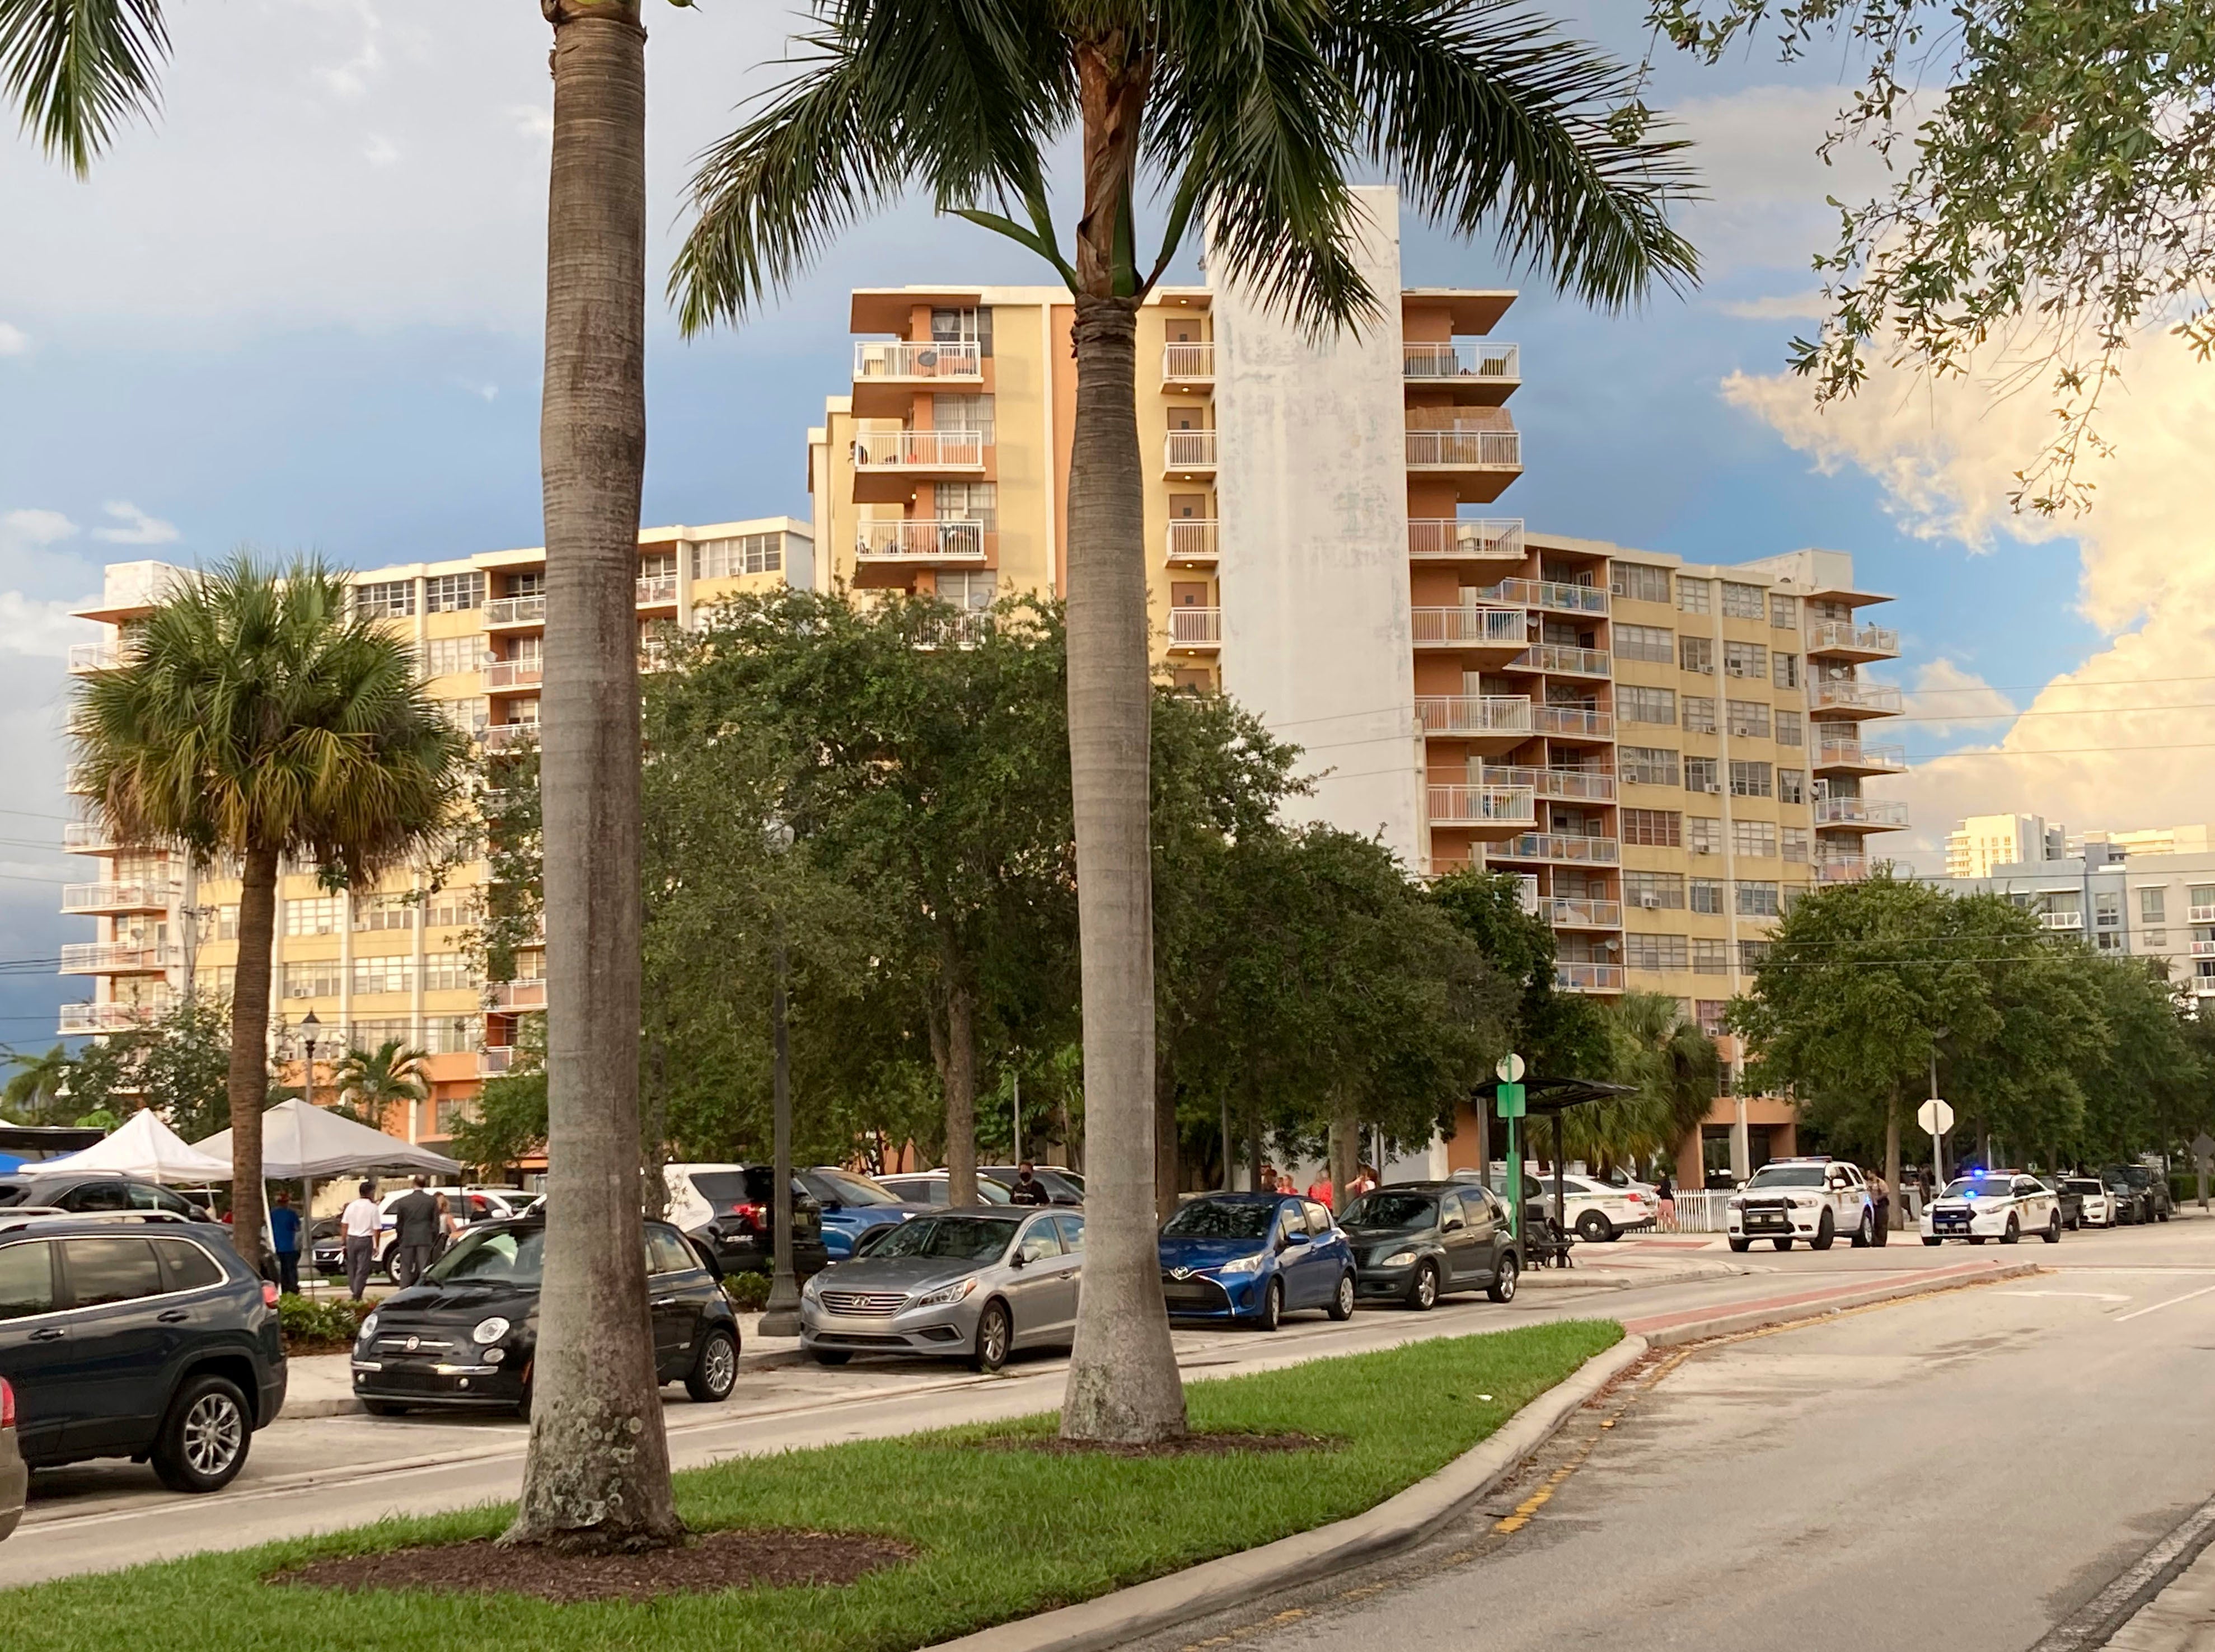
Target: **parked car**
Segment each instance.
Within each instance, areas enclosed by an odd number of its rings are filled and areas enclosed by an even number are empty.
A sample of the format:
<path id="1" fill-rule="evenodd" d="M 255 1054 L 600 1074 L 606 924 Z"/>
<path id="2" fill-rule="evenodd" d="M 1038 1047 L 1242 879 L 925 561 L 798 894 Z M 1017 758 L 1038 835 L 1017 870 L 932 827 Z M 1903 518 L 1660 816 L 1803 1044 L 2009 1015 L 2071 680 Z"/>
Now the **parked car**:
<path id="1" fill-rule="evenodd" d="M 1623 1233 L 1654 1228 L 1659 1217 L 1659 1198 L 1654 1190 L 1634 1184 L 1618 1187 L 1590 1177 L 1564 1174 L 1562 1180 L 1563 1209 L 1555 1214 L 1561 1225 L 1587 1243 L 1612 1242 Z M 1550 1205 L 1555 1181 L 1550 1175 L 1537 1178 Z"/>
<path id="2" fill-rule="evenodd" d="M 1075 1208 L 1083 1203 L 1083 1192 L 1080 1184 L 1069 1179 L 1058 1167 L 1033 1165 L 1033 1176 L 1046 1193 L 1049 1204 Z M 1012 1192 L 1020 1175 L 1020 1166 L 991 1166 L 979 1167 L 979 1176 L 987 1176 Z"/>
<path id="3" fill-rule="evenodd" d="M 11 1382 L 0 1376 L 0 1541 L 10 1535 L 20 1521 L 27 1498 L 29 1472 L 18 1446 L 15 1397 Z"/>
<path id="4" fill-rule="evenodd" d="M 1993 1170 L 1957 1178 L 1926 1208 L 1919 1223 L 1924 1244 L 1935 1246 L 1948 1238 L 1961 1238 L 1976 1245 L 1995 1238 L 2003 1244 L 2015 1244 L 2024 1233 L 2035 1233 L 2049 1244 L 2059 1243 L 2063 1229 L 2057 1196 L 2036 1178 L 2019 1171 Z"/>
<path id="5" fill-rule="evenodd" d="M 795 1172 L 795 1184 L 817 1202 L 827 1260 L 835 1261 L 850 1257 L 862 1235 L 878 1226 L 896 1225 L 930 1208 L 903 1200 L 867 1177 L 832 1166 Z"/>
<path id="6" fill-rule="evenodd" d="M 1350 1318 L 1356 1302 L 1358 1277 L 1352 1247 L 1322 1203 L 1296 1196 L 1260 1193 L 1218 1193 L 1186 1202 L 1162 1227 L 1158 1246 L 1165 1302 L 1171 1318 L 1227 1320 L 1274 1331 L 1285 1312 L 1323 1307 L 1335 1320 Z"/>
<path id="7" fill-rule="evenodd" d="M 863 1258 L 836 1263 L 809 1279 L 801 1293 L 802 1349 L 823 1365 L 844 1365 L 857 1352 L 966 1358 L 979 1371 L 997 1370 L 1015 1349 L 1073 1343 L 1083 1245 L 1083 1216 L 1070 1210 L 993 1209 L 932 1212 L 886 1232 Z"/>
<path id="8" fill-rule="evenodd" d="M 669 1221 L 709 1251 L 725 1273 L 769 1272 L 774 1267 L 774 1170 L 770 1166 L 727 1164 L 672 1164 L 665 1167 Z M 830 1258 L 823 1234 L 822 1213 L 815 1196 L 797 1184 L 792 1195 L 792 1257 L 795 1277 L 803 1279 L 828 1263 Z"/>
<path id="9" fill-rule="evenodd" d="M 1352 1202 L 1338 1221 L 1354 1256 L 1358 1297 L 1399 1300 L 1418 1312 L 1430 1310 L 1441 1294 L 1481 1288 L 1499 1303 L 1513 1300 L 1521 1267 L 1505 1204 L 1484 1188 L 1446 1181 L 1396 1184 L 1372 1190 Z"/>
<path id="10" fill-rule="evenodd" d="M 2077 1202 L 2077 1226 L 2110 1227 L 2117 1223 L 2120 1200 L 2099 1178 L 2089 1176 L 2070 1176 L 2061 1179 L 2061 1193 L 2064 1197 L 2073 1196 Z"/>
<path id="11" fill-rule="evenodd" d="M 877 1184 L 905 1202 L 942 1209 L 950 1206 L 948 1174 L 943 1169 L 876 1178 Z M 1006 1186 L 981 1170 L 976 1178 L 979 1204 L 1006 1207 L 1010 1202 Z"/>
<path id="12" fill-rule="evenodd" d="M 285 1392 L 287 1367 L 278 1326 L 275 1286 L 255 1275 L 210 1225 L 155 1217 L 140 1222 L 71 1216 L 28 1220 L 0 1233 L 0 1374 L 14 1389 L 17 1449 L 33 1467 L 109 1456 L 149 1460 L 165 1485 L 183 1492 L 212 1492 L 230 1483 L 246 1462 L 254 1433 L 276 1418 Z"/>
<path id="13" fill-rule="evenodd" d="M 2167 1221 L 2175 1210 L 2174 1198 L 2165 1177 L 2141 1163 L 2103 1167 L 2102 1178 L 2119 1178 L 2126 1183 L 2138 1196 L 2138 1220 Z"/>
<path id="14" fill-rule="evenodd" d="M 2115 1226 L 2142 1224 L 2152 1221 L 2151 1203 L 2148 1190 L 2140 1187 L 2131 1179 L 2125 1166 L 2103 1166 L 2098 1176 L 2114 1200 L 2116 1212 Z"/>
<path id="15" fill-rule="evenodd" d="M 2053 1194 L 2064 1231 L 2076 1231 L 2082 1227 L 2083 1196 L 2082 1189 L 2073 1184 L 2073 1179 L 2059 1174 L 2047 1174 L 2034 1178 Z"/>
<path id="16" fill-rule="evenodd" d="M 83 1215 L 135 1210 L 164 1211 L 189 1221 L 214 1223 L 216 1220 L 206 1208 L 161 1185 L 109 1172 L 44 1172 L 36 1165 L 25 1165 L 21 1171 L 0 1179 L 0 1208 L 34 1205 Z"/>
<path id="17" fill-rule="evenodd" d="M 389 1295 L 362 1323 L 352 1355 L 353 1392 L 371 1414 L 394 1415 L 418 1407 L 441 1409 L 511 1409 L 529 1416 L 545 1230 L 543 1218 L 486 1222 L 464 1234 L 431 1265 L 420 1282 Z M 716 1404 L 728 1398 L 735 1384 L 741 1347 L 740 1329 L 709 1252 L 691 1244 L 671 1222 L 645 1223 L 645 1247 L 659 1381 L 682 1381 L 694 1400 Z"/>
<path id="18" fill-rule="evenodd" d="M 1806 1240 L 1813 1250 L 1827 1250 L 1839 1233 L 1847 1233 L 1856 1249 L 1874 1242 L 1875 1204 L 1858 1166 L 1820 1155 L 1773 1159 L 1759 1167 L 1726 1205 L 1727 1242 L 1733 1251 L 1745 1252 L 1755 1239 L 1770 1239 L 1779 1251 L 1789 1250 L 1795 1240 Z"/>

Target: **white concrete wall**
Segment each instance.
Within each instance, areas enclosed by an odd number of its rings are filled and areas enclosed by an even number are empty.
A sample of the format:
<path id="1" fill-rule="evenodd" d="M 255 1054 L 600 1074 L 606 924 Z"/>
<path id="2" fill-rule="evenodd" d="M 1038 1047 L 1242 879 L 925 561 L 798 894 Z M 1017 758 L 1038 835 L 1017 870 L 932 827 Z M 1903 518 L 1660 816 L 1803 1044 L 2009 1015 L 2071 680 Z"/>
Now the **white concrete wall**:
<path id="1" fill-rule="evenodd" d="M 1365 333 L 1310 340 L 1249 294 L 1226 285 L 1212 258 L 1218 446 L 1219 562 L 1224 689 L 1266 720 L 1278 737 L 1307 749 L 1303 771 L 1318 780 L 1313 796 L 1292 800 L 1289 813 L 1382 840 L 1415 870 L 1422 864 L 1420 756 L 1414 724 L 1396 192 L 1387 187 L 1357 190 L 1366 211 L 1360 265 L 1385 314 Z"/>

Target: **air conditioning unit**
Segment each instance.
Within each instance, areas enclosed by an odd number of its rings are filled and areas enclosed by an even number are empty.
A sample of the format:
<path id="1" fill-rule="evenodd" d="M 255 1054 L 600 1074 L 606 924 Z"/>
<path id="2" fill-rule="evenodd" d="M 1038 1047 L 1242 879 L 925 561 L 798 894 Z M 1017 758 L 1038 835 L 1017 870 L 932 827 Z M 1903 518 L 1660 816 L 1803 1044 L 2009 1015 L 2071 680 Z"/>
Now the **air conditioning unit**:
<path id="1" fill-rule="evenodd" d="M 1658 894 L 1649 893 L 1641 894 L 1639 897 L 1638 903 L 1642 909 L 1659 909 L 1661 906 L 1661 900 Z"/>

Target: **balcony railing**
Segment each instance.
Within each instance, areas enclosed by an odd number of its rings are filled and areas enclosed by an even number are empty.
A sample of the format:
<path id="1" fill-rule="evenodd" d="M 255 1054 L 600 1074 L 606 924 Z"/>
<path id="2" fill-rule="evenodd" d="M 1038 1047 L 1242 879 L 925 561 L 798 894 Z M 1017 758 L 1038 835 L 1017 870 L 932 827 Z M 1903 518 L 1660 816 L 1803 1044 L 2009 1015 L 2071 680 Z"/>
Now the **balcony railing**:
<path id="1" fill-rule="evenodd" d="M 1902 802 L 1853 797 L 1829 797 L 1813 800 L 1813 817 L 1816 825 L 1854 824 L 1888 829 L 1905 828 L 1910 823 L 1907 805 Z"/>
<path id="2" fill-rule="evenodd" d="M 1819 884 L 1840 884 L 1862 881 L 1868 877 L 1868 861 L 1865 856 L 1829 854 L 1817 857 L 1812 864 L 1814 878 Z"/>
<path id="3" fill-rule="evenodd" d="M 109 943 L 68 943 L 60 947 L 60 974 L 102 974 L 162 972 L 181 960 L 179 949 L 170 946 L 129 942 Z"/>
<path id="4" fill-rule="evenodd" d="M 1509 664 L 1512 668 L 1558 674 L 1605 677 L 1611 675 L 1611 657 L 1603 651 L 1561 645 L 1536 643 Z"/>
<path id="5" fill-rule="evenodd" d="M 1165 467 L 1173 470 L 1212 469 L 1218 462 L 1217 431 L 1211 430 L 1174 430 L 1167 432 L 1165 448 Z"/>
<path id="6" fill-rule="evenodd" d="M 1574 706 L 1541 705 L 1534 707 L 1536 727 L 1538 732 L 1578 737 L 1611 737 L 1613 731 L 1611 713 Z"/>
<path id="7" fill-rule="evenodd" d="M 546 599 L 543 593 L 493 599 L 485 603 L 485 623 L 489 627 L 543 623 L 546 612 Z"/>
<path id="8" fill-rule="evenodd" d="M 1419 696 L 1414 702 L 1419 726 L 1426 734 L 1451 737 L 1499 735 L 1529 736 L 1533 731 L 1531 702 L 1524 696 Z"/>
<path id="9" fill-rule="evenodd" d="M 982 433 L 973 430 L 901 430 L 859 431 L 853 443 L 855 468 L 863 472 L 958 470 L 978 470 L 983 468 L 985 442 Z"/>
<path id="10" fill-rule="evenodd" d="M 985 558 L 985 525 L 981 520 L 964 518 L 906 518 L 862 523 L 857 529 L 856 556 L 858 561 L 929 560 L 944 562 L 981 562 Z"/>
<path id="11" fill-rule="evenodd" d="M 1416 646 L 1461 646 L 1522 647 L 1527 640 L 1529 621 L 1526 611 L 1519 608 L 1506 609 L 1457 606 L 1417 608 L 1411 610 L 1412 637 Z"/>
<path id="12" fill-rule="evenodd" d="M 2080 910 L 2047 912 L 2041 915 L 2041 921 L 2046 928 L 2061 930 L 2081 930 L 2083 927 L 2083 915 Z"/>
<path id="13" fill-rule="evenodd" d="M 1578 962 L 1556 962 L 1556 985 L 1559 989 L 1579 992 L 1619 991 L 1624 988 L 1624 970 L 1622 965 Z"/>
<path id="14" fill-rule="evenodd" d="M 84 675 L 116 669 L 120 664 L 120 650 L 113 642 L 93 642 L 70 646 L 67 656 L 67 670 L 73 675 Z"/>
<path id="15" fill-rule="evenodd" d="M 65 850 L 76 852 L 100 852 L 114 848 L 113 833 L 104 823 L 95 821 L 71 822 L 64 825 L 62 844 Z"/>
<path id="16" fill-rule="evenodd" d="M 857 341 L 855 346 L 853 378 L 857 382 L 896 382 L 905 381 L 981 381 L 981 347 L 978 342 L 966 340 L 927 341 Z"/>
<path id="17" fill-rule="evenodd" d="M 543 1009 L 546 1006 L 547 982 L 542 980 L 496 983 L 489 988 L 492 1009 L 500 1012 L 512 1012 Z"/>
<path id="18" fill-rule="evenodd" d="M 2195 939 L 2189 943 L 2190 948 L 2190 955 L 2196 958 L 2204 957 L 2215 957 L 2215 939 L 2207 940 Z"/>
<path id="19" fill-rule="evenodd" d="M 1164 346 L 1162 376 L 1165 381 L 1212 382 L 1215 373 L 1215 346 L 1212 341 L 1173 342 Z"/>
<path id="20" fill-rule="evenodd" d="M 985 637 L 993 618 L 988 611 L 964 611 L 952 615 L 927 619 L 917 633 L 914 646 L 919 649 L 973 646 Z"/>
<path id="21" fill-rule="evenodd" d="M 1611 837 L 1562 833 L 1532 833 L 1508 841 L 1498 846 L 1494 852 L 1500 858 L 1591 864 L 1615 865 L 1620 861 L 1620 841 Z"/>
<path id="22" fill-rule="evenodd" d="M 63 886 L 61 910 L 68 914 L 91 914 L 106 912 L 163 909 L 181 898 L 181 884 L 167 881 L 143 880 L 139 881 L 68 884 Z"/>
<path id="23" fill-rule="evenodd" d="M 2187 912 L 2187 921 L 2194 924 L 2215 924 L 2215 905 L 2195 905 L 2189 906 Z"/>
<path id="24" fill-rule="evenodd" d="M 1899 634 L 1896 630 L 1873 626 L 1859 626 L 1850 621 L 1822 621 L 1808 625 L 1805 634 L 1807 652 L 1846 652 L 1893 655 L 1899 652 Z"/>
<path id="25" fill-rule="evenodd" d="M 1612 773 L 1578 768 L 1549 768 L 1484 765 L 1480 774 L 1486 785 L 1531 786 L 1537 796 L 1565 800 L 1609 801 L 1617 797 L 1617 778 Z"/>
<path id="26" fill-rule="evenodd" d="M 1898 713 L 1901 709 L 1901 693 L 1896 685 L 1856 680 L 1833 680 L 1811 682 L 1807 694 L 1812 710 L 1831 709 L 1862 710 L 1881 713 Z"/>
<path id="27" fill-rule="evenodd" d="M 635 605 L 641 607 L 665 607 L 676 604 L 678 595 L 678 576 L 672 574 L 641 577 L 635 581 Z"/>
<path id="28" fill-rule="evenodd" d="M 1523 519 L 1446 518 L 1443 519 L 1411 519 L 1409 525 L 1409 553 L 1411 559 L 1457 560 L 1500 560 L 1520 562 L 1525 554 Z"/>
<path id="29" fill-rule="evenodd" d="M 1601 899 L 1555 897 L 1550 900 L 1548 909 L 1549 921 L 1554 927 L 1622 928 L 1623 909 L 1620 902 Z"/>
<path id="30" fill-rule="evenodd" d="M 1509 429 L 1410 429 L 1405 431 L 1406 464 L 1414 468 L 1478 469 L 1521 469 L 1519 431 Z"/>
<path id="31" fill-rule="evenodd" d="M 1221 641 L 1221 611 L 1219 608 L 1188 606 L 1172 608 L 1170 611 L 1169 638 L 1171 646 L 1187 647 L 1218 646 Z"/>
<path id="32" fill-rule="evenodd" d="M 496 661 L 486 666 L 483 672 L 484 686 L 488 692 L 538 685 L 543 681 L 543 661 L 535 659 Z"/>
<path id="33" fill-rule="evenodd" d="M 1821 741 L 1815 749 L 1815 768 L 1849 767 L 1894 773 L 1904 772 L 1908 768 L 1903 747 L 1886 744 L 1868 745 L 1856 741 Z"/>
<path id="34" fill-rule="evenodd" d="M 1479 824 L 1533 825 L 1536 821 L 1534 792 L 1525 786 L 1455 784 L 1435 784 L 1427 786 L 1428 815 L 1433 825 Z"/>
<path id="35" fill-rule="evenodd" d="M 478 731 L 478 736 L 486 751 L 506 751 L 525 749 L 537 741 L 540 725 L 536 720 L 489 725 Z"/>
<path id="36" fill-rule="evenodd" d="M 1167 524 L 1166 560 L 1169 562 L 1213 562 L 1218 559 L 1219 537 L 1218 519 L 1175 518 Z"/>
<path id="37" fill-rule="evenodd" d="M 1606 587 L 1512 578 L 1504 579 L 1477 594 L 1484 601 L 1539 608 L 1551 611 L 1582 615 L 1606 615 L 1610 610 L 1610 593 Z"/>
<path id="38" fill-rule="evenodd" d="M 159 1006 L 111 1003 L 67 1003 L 61 1006 L 58 1032 L 62 1036 L 128 1031 L 144 1027 L 162 1013 Z"/>
<path id="39" fill-rule="evenodd" d="M 1403 376 L 1408 381 L 1483 380 L 1511 384 L 1519 382 L 1519 346 L 1485 340 L 1467 344 L 1441 342 L 1403 343 Z"/>

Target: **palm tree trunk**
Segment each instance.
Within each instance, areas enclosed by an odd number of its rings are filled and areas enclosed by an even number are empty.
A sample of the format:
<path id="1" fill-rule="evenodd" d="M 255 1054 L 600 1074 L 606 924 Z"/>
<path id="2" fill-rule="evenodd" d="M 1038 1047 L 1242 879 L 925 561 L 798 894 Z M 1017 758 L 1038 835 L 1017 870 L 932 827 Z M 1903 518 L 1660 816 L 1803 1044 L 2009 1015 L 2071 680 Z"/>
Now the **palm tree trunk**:
<path id="1" fill-rule="evenodd" d="M 1890 1211 L 1890 1220 L 1894 1227 L 1899 1225 L 1899 1213 L 1904 1207 L 1898 1192 L 1901 1169 L 1901 1142 L 1900 1116 L 1902 1098 L 1902 1082 L 1895 1078 L 1887 1107 L 1884 1148 L 1884 1175 L 1893 1202 Z"/>
<path id="2" fill-rule="evenodd" d="M 679 1541 L 654 1360 L 643 1251 L 639 1101 L 641 998 L 640 720 L 635 585 L 644 445 L 644 36 L 638 0 L 541 0 L 554 30 L 555 120 L 551 172 L 542 451 L 549 583 L 542 771 L 547 940 L 549 1210 L 529 1453 L 520 1509 L 503 1540 L 592 1551 L 646 1549 Z"/>
<path id="3" fill-rule="evenodd" d="M 241 886 L 236 968 L 232 1007 L 231 1046 L 226 1086 L 232 1137 L 232 1243 L 249 1267 L 259 1268 L 265 1222 L 262 1113 L 269 1103 L 268 1027 L 276 899 L 280 857 L 277 848 L 250 849 L 244 857 Z"/>
<path id="4" fill-rule="evenodd" d="M 939 1061 L 946 1131 L 943 1158 L 948 1175 L 948 1203 L 957 1207 L 977 1203 L 975 1125 L 976 1061 L 974 997 L 966 982 L 957 973 L 948 976 L 943 1010 L 944 1031 Z"/>
<path id="5" fill-rule="evenodd" d="M 1157 1055 L 1155 1086 L 1155 1215 L 1157 1223 L 1168 1221 L 1176 1212 L 1181 1178 L 1180 1147 L 1174 1058 L 1164 1050 Z"/>
<path id="6" fill-rule="evenodd" d="M 1187 1417 L 1160 1287 L 1154 1196 L 1154 1000 L 1149 803 L 1150 665 L 1142 480 L 1135 422 L 1135 303 L 1079 294 L 1075 303 L 1077 389 L 1069 504 L 1067 627 L 1069 716 L 1079 906 L 1088 1209 L 1085 1278 L 1060 1430 L 1065 1438 L 1144 1444 L 1182 1435 Z"/>

